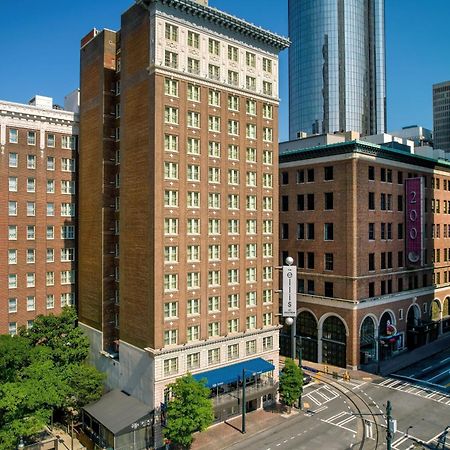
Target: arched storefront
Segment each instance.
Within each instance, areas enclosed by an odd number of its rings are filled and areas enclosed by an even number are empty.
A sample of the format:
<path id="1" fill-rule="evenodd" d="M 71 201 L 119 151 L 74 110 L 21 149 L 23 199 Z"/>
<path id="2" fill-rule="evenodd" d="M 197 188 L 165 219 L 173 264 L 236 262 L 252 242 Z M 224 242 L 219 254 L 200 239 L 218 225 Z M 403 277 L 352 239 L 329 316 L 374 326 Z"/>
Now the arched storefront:
<path id="1" fill-rule="evenodd" d="M 318 329 L 317 320 L 311 312 L 307 311 L 301 311 L 297 318 L 296 330 L 297 332 L 297 349 L 302 348 L 302 359 L 318 363 Z"/>
<path id="2" fill-rule="evenodd" d="M 364 320 L 361 325 L 360 334 L 360 364 L 364 365 L 376 360 L 377 356 L 376 326 L 373 317 L 367 316 Z"/>
<path id="3" fill-rule="evenodd" d="M 417 304 L 413 304 L 409 309 L 407 315 L 407 334 L 406 343 L 408 350 L 412 350 L 424 344 L 423 340 L 425 336 L 422 336 L 419 330 L 420 320 L 420 310 Z"/>
<path id="4" fill-rule="evenodd" d="M 344 323 L 339 317 L 332 315 L 325 319 L 322 326 L 322 362 L 328 364 L 340 367 L 346 367 L 346 329 Z"/>
<path id="5" fill-rule="evenodd" d="M 450 298 L 446 297 L 443 304 L 442 315 L 442 329 L 443 333 L 450 332 Z"/>
<path id="6" fill-rule="evenodd" d="M 399 349 L 402 344 L 400 340 L 401 336 L 397 331 L 395 324 L 395 318 L 394 314 L 390 311 L 385 311 L 382 315 L 380 319 L 378 331 L 379 349 L 379 359 L 382 360 L 390 359 L 395 351 Z"/>

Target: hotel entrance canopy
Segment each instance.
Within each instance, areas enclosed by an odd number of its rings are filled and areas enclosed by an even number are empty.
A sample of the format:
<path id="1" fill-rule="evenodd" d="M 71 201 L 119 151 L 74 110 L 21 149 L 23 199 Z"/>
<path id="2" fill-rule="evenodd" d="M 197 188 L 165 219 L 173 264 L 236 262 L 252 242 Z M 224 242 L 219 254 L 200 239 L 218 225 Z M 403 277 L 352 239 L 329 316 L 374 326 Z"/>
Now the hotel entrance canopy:
<path id="1" fill-rule="evenodd" d="M 206 387 L 213 388 L 223 385 L 239 381 L 242 381 L 242 373 L 245 368 L 246 377 L 249 378 L 253 376 L 272 371 L 275 369 L 275 366 L 261 358 L 255 358 L 255 359 L 244 361 L 231 365 L 193 375 L 193 378 L 199 381 L 205 379 L 206 379 Z"/>

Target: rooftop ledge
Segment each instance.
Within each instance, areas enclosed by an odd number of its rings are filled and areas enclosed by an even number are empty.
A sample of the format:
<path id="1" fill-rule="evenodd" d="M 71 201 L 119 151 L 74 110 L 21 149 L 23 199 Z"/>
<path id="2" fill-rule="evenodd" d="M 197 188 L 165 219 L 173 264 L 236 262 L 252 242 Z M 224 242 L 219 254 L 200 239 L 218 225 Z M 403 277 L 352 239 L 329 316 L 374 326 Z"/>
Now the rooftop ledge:
<path id="1" fill-rule="evenodd" d="M 289 47 L 291 43 L 289 39 L 272 32 L 268 31 L 263 28 L 224 12 L 212 7 L 203 5 L 190 0 L 135 0 L 137 4 L 142 4 L 147 7 L 153 3 L 160 3 L 169 5 L 182 11 L 185 11 L 193 15 L 201 17 L 232 30 L 237 31 L 245 35 L 248 35 L 258 40 L 274 47 L 281 51 Z"/>

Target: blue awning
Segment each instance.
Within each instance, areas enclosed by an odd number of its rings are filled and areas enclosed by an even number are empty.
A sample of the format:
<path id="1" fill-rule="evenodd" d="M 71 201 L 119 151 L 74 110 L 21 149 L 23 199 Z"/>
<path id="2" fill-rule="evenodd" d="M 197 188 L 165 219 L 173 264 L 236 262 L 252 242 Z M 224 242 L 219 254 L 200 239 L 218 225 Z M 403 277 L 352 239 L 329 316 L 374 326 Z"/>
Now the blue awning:
<path id="1" fill-rule="evenodd" d="M 256 375 L 272 371 L 276 368 L 274 365 L 261 358 L 257 358 L 245 361 L 231 365 L 193 375 L 193 378 L 199 381 L 205 379 L 206 379 L 206 387 L 213 388 L 225 384 L 232 383 L 242 379 L 243 369 L 245 369 L 246 377 L 249 378 Z"/>

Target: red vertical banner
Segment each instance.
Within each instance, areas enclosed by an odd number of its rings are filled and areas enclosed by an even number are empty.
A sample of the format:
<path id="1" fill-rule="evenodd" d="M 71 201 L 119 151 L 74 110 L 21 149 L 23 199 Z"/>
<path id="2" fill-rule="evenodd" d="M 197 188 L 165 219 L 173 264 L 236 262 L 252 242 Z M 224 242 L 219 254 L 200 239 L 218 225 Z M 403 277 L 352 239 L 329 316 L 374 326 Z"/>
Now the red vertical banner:
<path id="1" fill-rule="evenodd" d="M 410 178 L 405 180 L 406 201 L 406 261 L 408 266 L 418 267 L 423 265 L 424 237 L 424 185 L 422 176 L 415 178 Z"/>

